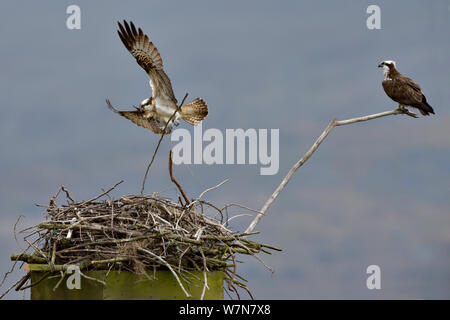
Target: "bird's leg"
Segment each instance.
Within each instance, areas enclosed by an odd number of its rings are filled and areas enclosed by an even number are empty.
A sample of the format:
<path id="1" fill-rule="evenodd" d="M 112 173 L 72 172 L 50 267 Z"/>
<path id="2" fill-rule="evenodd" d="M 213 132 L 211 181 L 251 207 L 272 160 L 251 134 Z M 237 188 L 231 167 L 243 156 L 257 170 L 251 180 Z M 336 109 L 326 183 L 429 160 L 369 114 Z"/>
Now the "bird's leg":
<path id="1" fill-rule="evenodd" d="M 180 114 L 177 112 L 173 120 L 172 121 L 175 126 L 178 126 L 180 121 L 179 119 L 181 118 Z"/>
<path id="2" fill-rule="evenodd" d="M 406 110 L 406 109 L 403 105 L 399 104 L 397 109 L 400 111 L 402 111 L 402 112 Z"/>
<path id="3" fill-rule="evenodd" d="M 400 104 L 399 105 L 397 109 L 400 112 L 407 115 L 412 117 L 414 118 L 418 118 L 418 117 L 415 113 L 411 112 L 404 106 Z"/>

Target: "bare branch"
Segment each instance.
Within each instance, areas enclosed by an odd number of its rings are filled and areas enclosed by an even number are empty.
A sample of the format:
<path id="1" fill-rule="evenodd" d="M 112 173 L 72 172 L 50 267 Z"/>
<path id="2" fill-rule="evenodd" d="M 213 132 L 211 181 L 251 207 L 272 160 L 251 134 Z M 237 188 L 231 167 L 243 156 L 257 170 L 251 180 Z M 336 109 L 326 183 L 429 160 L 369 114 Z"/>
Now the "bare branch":
<path id="1" fill-rule="evenodd" d="M 398 108 L 398 109 L 365 116 L 338 121 L 336 118 L 332 120 L 316 141 L 301 159 L 290 169 L 288 173 L 273 193 L 268 199 L 258 214 L 244 232 L 248 233 L 252 231 L 271 205 L 286 186 L 294 174 L 312 155 L 319 147 L 334 127 L 346 125 L 361 122 L 392 115 L 404 114 L 412 117 L 417 118 L 417 115 L 402 108 Z"/>
<path id="2" fill-rule="evenodd" d="M 190 203 L 190 202 L 184 191 L 181 186 L 175 178 L 174 179 L 173 172 L 173 167 L 172 154 L 172 150 L 170 150 L 169 155 L 169 172 L 171 180 L 177 187 L 182 195 L 185 201 L 186 205 L 189 205 Z"/>

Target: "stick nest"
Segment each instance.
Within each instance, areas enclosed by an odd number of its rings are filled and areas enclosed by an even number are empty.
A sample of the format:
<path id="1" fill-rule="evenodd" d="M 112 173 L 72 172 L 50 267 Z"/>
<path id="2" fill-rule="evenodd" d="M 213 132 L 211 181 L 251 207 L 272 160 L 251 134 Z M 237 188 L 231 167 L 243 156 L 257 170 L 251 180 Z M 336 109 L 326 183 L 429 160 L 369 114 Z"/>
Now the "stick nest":
<path id="1" fill-rule="evenodd" d="M 223 210 L 199 198 L 188 204 L 183 205 L 161 197 L 156 194 L 123 196 L 118 199 L 112 199 L 108 194 L 113 188 L 90 200 L 82 202 L 74 201 L 62 185 L 46 209 L 47 221 L 21 231 L 30 234 L 23 239 L 30 245 L 23 253 L 12 256 L 12 260 L 56 266 L 78 265 L 81 270 L 127 270 L 149 278 L 149 271 L 167 269 L 172 272 L 182 286 L 176 275 L 182 277 L 187 272 L 195 270 L 204 272 L 218 270 L 224 271 L 228 290 L 234 292 L 240 299 L 237 287 L 243 288 L 252 296 L 245 283 L 245 279 L 237 274 L 237 254 L 255 255 L 261 252 L 271 254 L 270 250 L 281 250 L 272 246 L 247 239 L 248 234 L 232 232 L 225 226 L 224 219 L 228 219 Z M 56 204 L 56 199 L 61 193 L 65 193 L 67 203 L 60 206 Z M 37 236 L 33 243 L 26 239 L 31 235 Z M 205 212 L 209 210 L 215 212 L 215 216 L 207 216 Z M 25 252 L 30 249 L 35 251 L 30 254 Z"/>

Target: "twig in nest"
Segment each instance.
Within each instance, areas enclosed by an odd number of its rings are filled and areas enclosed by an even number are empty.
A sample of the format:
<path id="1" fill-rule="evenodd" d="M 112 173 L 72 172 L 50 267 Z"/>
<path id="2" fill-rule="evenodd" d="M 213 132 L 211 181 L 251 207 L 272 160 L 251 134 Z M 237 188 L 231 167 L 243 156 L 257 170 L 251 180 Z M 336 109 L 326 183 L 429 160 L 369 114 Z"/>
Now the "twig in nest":
<path id="1" fill-rule="evenodd" d="M 207 269 L 206 259 L 202 249 L 200 249 L 200 252 L 202 256 L 203 260 L 203 265 L 204 269 L 203 273 L 204 277 L 204 284 L 200 299 L 201 300 L 205 299 L 204 298 L 205 292 L 206 294 L 206 289 L 210 290 L 209 289 L 207 281 L 207 275 L 208 267 Z"/>
<path id="2" fill-rule="evenodd" d="M 171 122 L 175 115 L 181 108 L 188 95 L 188 93 L 186 93 L 182 101 L 175 111 L 169 119 L 166 124 L 163 130 L 164 133 L 161 136 L 159 140 L 150 162 L 147 166 L 145 174 L 143 180 L 141 188 L 141 195 L 143 194 L 147 177 L 150 168 L 154 161 L 156 154 L 165 135 L 165 132 L 170 122 Z"/>
<path id="3" fill-rule="evenodd" d="M 71 202 L 75 202 L 71 197 L 67 189 L 64 189 L 66 188 L 62 185 L 61 184 L 61 189 L 66 195 L 67 199 L 71 200 Z"/>
<path id="4" fill-rule="evenodd" d="M 232 204 L 228 204 L 221 209 L 222 210 L 226 209 L 230 207 L 235 206 L 240 208 L 245 209 L 249 211 L 264 215 L 264 213 L 262 213 L 262 212 L 248 207 L 237 203 L 230 203 Z"/>
<path id="5" fill-rule="evenodd" d="M 31 272 L 29 272 L 23 277 L 22 278 L 15 288 L 15 291 L 19 291 L 24 284 L 29 280 L 31 276 Z"/>
<path id="6" fill-rule="evenodd" d="M 89 280 L 98 282 L 103 285 L 106 286 L 106 282 L 103 281 L 99 279 L 92 277 L 86 275 L 80 271 L 80 275 L 85 278 Z"/>
<path id="7" fill-rule="evenodd" d="M 96 200 L 106 195 L 114 189 L 119 185 L 125 181 L 121 180 L 112 187 L 105 191 L 99 195 L 93 198 L 82 203 L 80 206 L 87 204 Z"/>
<path id="8" fill-rule="evenodd" d="M 226 179 L 217 185 L 213 187 L 207 189 L 202 192 L 196 200 L 197 201 L 198 201 L 208 192 L 214 190 L 218 188 L 222 185 L 228 182 L 229 180 L 230 179 Z"/>
<path id="9" fill-rule="evenodd" d="M 14 225 L 14 230 L 13 228 L 14 234 L 14 236 L 16 243 L 21 250 L 23 251 L 23 249 L 19 242 L 17 238 L 17 233 L 16 231 L 17 225 L 22 217 L 26 217 L 25 216 L 21 214 L 18 218 L 15 224 Z"/>
<path id="10" fill-rule="evenodd" d="M 56 290 L 60 285 L 63 281 L 66 275 L 66 271 L 60 271 L 61 275 L 60 273 L 60 278 L 56 285 L 53 287 L 53 291 L 57 291 Z"/>
<path id="11" fill-rule="evenodd" d="M 249 295 L 252 300 L 254 300 L 254 298 L 251 292 L 248 288 L 247 286 L 242 286 L 243 289 L 246 290 L 246 291 Z"/>
<path id="12" fill-rule="evenodd" d="M 182 195 L 185 201 L 186 205 L 189 205 L 190 203 L 190 202 L 181 186 L 174 177 L 173 174 L 173 167 L 172 154 L 172 150 L 170 150 L 169 155 L 169 172 L 171 180 L 177 187 L 180 192 Z"/>
<path id="13" fill-rule="evenodd" d="M 138 250 L 148 254 L 155 258 L 156 258 L 162 262 L 172 273 L 180 286 L 183 292 L 185 293 L 186 297 L 191 297 L 191 295 L 186 291 L 179 278 L 175 271 L 172 268 L 169 263 L 167 263 L 164 259 L 148 250 L 144 249 L 139 247 Z"/>
<path id="14" fill-rule="evenodd" d="M 50 276 L 51 272 L 46 272 L 40 279 L 35 282 L 28 285 L 20 288 L 21 292 L 22 291 L 37 285 Z"/>
<path id="15" fill-rule="evenodd" d="M 56 198 L 57 198 L 62 188 L 62 184 L 58 189 L 55 195 L 52 197 L 51 198 L 49 202 L 49 207 L 50 207 L 54 206 Z"/>
<path id="16" fill-rule="evenodd" d="M 49 261 L 48 257 L 37 247 L 32 243 L 30 243 L 26 238 L 25 240 L 29 245 L 30 246 L 37 252 L 45 259 L 47 260 L 45 261 Z"/>

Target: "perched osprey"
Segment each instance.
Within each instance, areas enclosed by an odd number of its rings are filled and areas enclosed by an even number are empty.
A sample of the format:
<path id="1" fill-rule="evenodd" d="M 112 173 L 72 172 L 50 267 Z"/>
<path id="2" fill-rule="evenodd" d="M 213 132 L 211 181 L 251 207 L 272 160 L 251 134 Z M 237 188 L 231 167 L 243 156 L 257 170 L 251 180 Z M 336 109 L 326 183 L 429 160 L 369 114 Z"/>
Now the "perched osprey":
<path id="1" fill-rule="evenodd" d="M 422 115 L 429 115 L 430 113 L 434 114 L 434 110 L 427 102 L 426 98 L 423 94 L 419 85 L 409 78 L 400 74 L 397 70 L 395 61 L 388 61 L 390 60 L 382 62 L 377 66 L 383 68 L 384 76 L 382 83 L 384 90 L 389 97 L 396 102 L 399 103 L 399 109 L 403 110 L 407 107 L 417 108 Z"/>
<path id="2" fill-rule="evenodd" d="M 193 125 L 200 123 L 208 115 L 208 107 L 204 100 L 198 98 L 182 106 L 178 112 L 173 116 L 177 108 L 177 101 L 174 95 L 171 83 L 169 78 L 164 71 L 161 56 L 157 49 L 149 39 L 147 35 L 142 32 L 141 28 L 137 29 L 131 21 L 129 25 L 124 19 L 123 26 L 118 22 L 119 29 L 118 34 L 124 45 L 150 77 L 150 85 L 152 89 L 152 96 L 142 101 L 139 107 L 134 107 L 138 110 L 132 111 L 117 111 L 107 99 L 108 107 L 115 112 L 130 120 L 137 125 L 148 129 L 158 134 L 169 134 L 172 130 L 173 124 L 177 125 L 180 118 Z M 167 124 L 172 116 L 171 124 Z"/>

